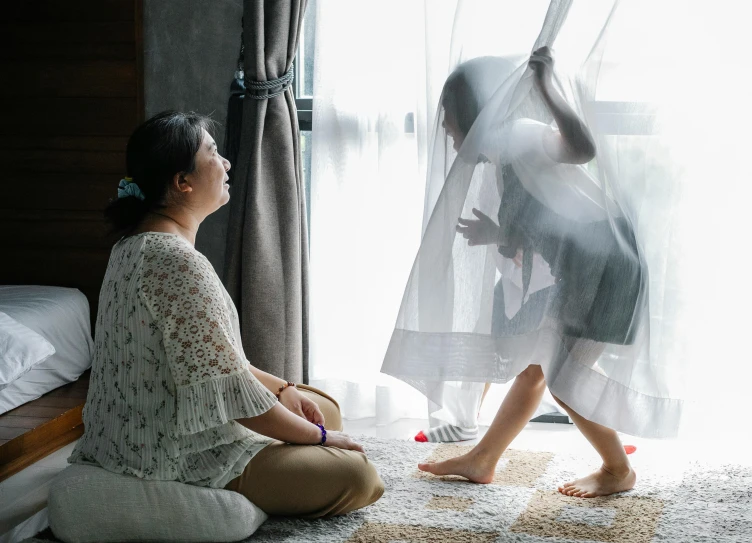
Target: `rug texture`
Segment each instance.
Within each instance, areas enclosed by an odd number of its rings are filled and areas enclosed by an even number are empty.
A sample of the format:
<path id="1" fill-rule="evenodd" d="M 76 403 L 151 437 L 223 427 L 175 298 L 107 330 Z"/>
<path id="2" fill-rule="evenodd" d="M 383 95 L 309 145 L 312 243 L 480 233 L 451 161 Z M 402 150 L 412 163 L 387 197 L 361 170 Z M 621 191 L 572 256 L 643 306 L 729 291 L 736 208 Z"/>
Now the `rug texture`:
<path id="1" fill-rule="evenodd" d="M 545 451 L 509 450 L 499 464 L 494 481 L 487 485 L 473 484 L 456 477 L 439 478 L 417 471 L 418 462 L 449 458 L 466 452 L 470 447 L 461 445 L 422 443 L 359 437 L 385 483 L 386 493 L 376 504 L 344 517 L 314 521 L 290 519 L 269 519 L 248 542 L 360 543 L 487 542 L 533 542 L 686 543 L 752 543 L 752 468 L 736 465 L 712 465 L 693 462 L 671 462 L 666 459 L 634 458 L 639 482 L 635 490 L 608 498 L 584 499 L 566 497 L 555 491 L 559 484 L 586 474 L 599 466 L 595 452 L 589 458 Z M 280 484 L 295 485 L 295 481 L 280 481 Z"/>

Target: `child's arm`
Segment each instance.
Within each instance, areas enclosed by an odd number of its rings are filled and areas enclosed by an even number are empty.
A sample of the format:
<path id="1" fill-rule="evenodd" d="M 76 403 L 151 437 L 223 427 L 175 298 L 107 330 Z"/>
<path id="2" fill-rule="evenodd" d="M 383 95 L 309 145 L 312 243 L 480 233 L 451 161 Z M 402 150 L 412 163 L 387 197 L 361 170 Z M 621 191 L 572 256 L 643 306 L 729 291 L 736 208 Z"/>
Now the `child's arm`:
<path id="1" fill-rule="evenodd" d="M 530 59 L 529 64 L 535 73 L 537 85 L 543 99 L 553 116 L 559 129 L 558 133 L 553 131 L 550 138 L 544 139 L 544 145 L 547 153 L 554 160 L 561 163 L 580 164 L 587 163 L 595 157 L 595 146 L 589 129 L 559 93 L 554 86 L 552 77 L 553 73 L 553 59 L 549 47 L 544 47 L 534 52 Z"/>

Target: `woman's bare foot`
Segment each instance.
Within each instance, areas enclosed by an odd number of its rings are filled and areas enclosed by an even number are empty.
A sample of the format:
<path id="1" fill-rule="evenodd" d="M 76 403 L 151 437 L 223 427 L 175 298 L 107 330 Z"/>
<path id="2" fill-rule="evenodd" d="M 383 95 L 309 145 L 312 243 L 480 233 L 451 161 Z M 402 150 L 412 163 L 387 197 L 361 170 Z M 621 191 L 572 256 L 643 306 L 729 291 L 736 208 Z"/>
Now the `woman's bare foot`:
<path id="1" fill-rule="evenodd" d="M 418 468 L 422 471 L 427 472 L 438 476 L 451 475 L 456 475 L 461 476 L 475 483 L 486 484 L 492 482 L 495 472 L 496 462 L 485 460 L 481 455 L 475 454 L 472 451 L 464 455 L 440 462 L 419 463 Z"/>
<path id="2" fill-rule="evenodd" d="M 636 473 L 630 466 L 627 471 L 618 472 L 613 470 L 608 470 L 603 466 L 595 472 L 585 477 L 563 485 L 558 490 L 563 494 L 570 496 L 584 498 L 591 498 L 601 496 L 607 496 L 612 494 L 629 490 L 634 487 L 636 480 Z"/>

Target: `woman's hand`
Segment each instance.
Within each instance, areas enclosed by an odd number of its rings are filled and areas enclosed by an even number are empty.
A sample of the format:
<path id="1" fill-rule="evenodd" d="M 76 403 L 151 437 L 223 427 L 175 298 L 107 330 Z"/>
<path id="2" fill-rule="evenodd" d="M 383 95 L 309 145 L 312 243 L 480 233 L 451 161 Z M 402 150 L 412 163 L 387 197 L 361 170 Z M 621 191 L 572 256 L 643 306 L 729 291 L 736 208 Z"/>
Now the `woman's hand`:
<path id="1" fill-rule="evenodd" d="M 280 403 L 286 407 L 289 411 L 314 424 L 318 424 L 325 425 L 325 419 L 318 406 L 315 402 L 304 395 L 295 387 L 289 386 L 282 391 L 279 397 Z"/>
<path id="2" fill-rule="evenodd" d="M 249 418 L 237 419 L 239 423 L 253 431 L 270 438 L 292 444 L 305 445 L 317 445 L 321 444 L 322 434 L 321 429 L 302 417 L 295 414 L 279 402 L 266 412 L 261 415 Z M 363 447 L 351 439 L 348 435 L 341 432 L 332 430 L 327 432 L 327 438 L 325 446 L 365 453 Z"/>
<path id="3" fill-rule="evenodd" d="M 533 70 L 539 83 L 548 82 L 552 80 L 554 60 L 552 52 L 550 48 L 545 46 L 535 51 L 534 51 L 529 60 L 529 65 Z"/>
<path id="4" fill-rule="evenodd" d="M 364 448 L 359 444 L 355 442 L 345 433 L 337 431 L 331 431 L 327 430 L 327 439 L 325 445 L 327 447 L 332 447 L 346 450 L 350 450 L 365 453 Z"/>
<path id="5" fill-rule="evenodd" d="M 497 244 L 499 235 L 499 226 L 489 217 L 481 212 L 477 209 L 473 208 L 472 213 L 479 219 L 468 219 L 458 218 L 459 225 L 455 228 L 457 232 L 463 235 L 468 241 L 469 246 Z"/>

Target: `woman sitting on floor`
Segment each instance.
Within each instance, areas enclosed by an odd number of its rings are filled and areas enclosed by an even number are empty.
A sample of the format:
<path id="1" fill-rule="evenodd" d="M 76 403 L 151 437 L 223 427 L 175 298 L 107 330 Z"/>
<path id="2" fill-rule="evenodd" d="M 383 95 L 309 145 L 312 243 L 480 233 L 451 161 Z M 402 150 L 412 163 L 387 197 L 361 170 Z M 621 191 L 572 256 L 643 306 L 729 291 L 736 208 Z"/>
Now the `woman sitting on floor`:
<path id="1" fill-rule="evenodd" d="M 246 358 L 241 345 L 237 311 L 209 261 L 193 247 L 200 222 L 229 201 L 228 162 L 219 153 L 210 132 L 212 121 L 197 115 L 165 111 L 136 128 L 127 145 L 127 177 L 119 183 L 118 198 L 106 209 L 106 216 L 121 238 L 113 247 L 100 296 L 90 388 L 84 412 L 85 433 L 76 446 L 69 462 L 94 464 L 108 470 L 145 479 L 173 481 L 240 492 L 268 514 L 313 517 L 340 515 L 374 503 L 384 493 L 383 483 L 360 446 L 343 433 L 338 404 L 322 392 L 289 383 L 254 367 Z"/>

